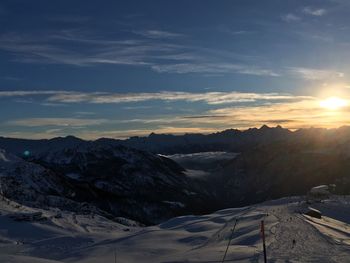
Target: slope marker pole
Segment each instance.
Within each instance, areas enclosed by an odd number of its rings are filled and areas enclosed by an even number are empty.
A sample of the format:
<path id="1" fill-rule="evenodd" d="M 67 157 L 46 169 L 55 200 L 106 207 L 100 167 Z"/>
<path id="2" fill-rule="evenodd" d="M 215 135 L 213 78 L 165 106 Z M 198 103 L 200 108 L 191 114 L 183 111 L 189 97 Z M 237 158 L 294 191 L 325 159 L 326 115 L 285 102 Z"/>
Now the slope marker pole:
<path id="1" fill-rule="evenodd" d="M 263 246 L 264 258 L 264 262 L 267 263 L 266 247 L 265 240 L 265 231 L 264 224 L 264 220 L 261 220 L 261 234 L 263 242 Z"/>

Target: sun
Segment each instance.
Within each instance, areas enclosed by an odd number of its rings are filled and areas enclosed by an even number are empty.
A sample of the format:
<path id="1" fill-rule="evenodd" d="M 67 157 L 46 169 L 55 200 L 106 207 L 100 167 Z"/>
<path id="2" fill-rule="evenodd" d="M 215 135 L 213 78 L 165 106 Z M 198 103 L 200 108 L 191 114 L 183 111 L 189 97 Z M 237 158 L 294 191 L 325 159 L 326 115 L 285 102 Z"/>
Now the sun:
<path id="1" fill-rule="evenodd" d="M 324 100 L 320 101 L 320 103 L 319 103 L 322 108 L 325 108 L 331 110 L 335 110 L 348 106 L 348 102 L 347 100 L 336 97 L 330 97 Z"/>

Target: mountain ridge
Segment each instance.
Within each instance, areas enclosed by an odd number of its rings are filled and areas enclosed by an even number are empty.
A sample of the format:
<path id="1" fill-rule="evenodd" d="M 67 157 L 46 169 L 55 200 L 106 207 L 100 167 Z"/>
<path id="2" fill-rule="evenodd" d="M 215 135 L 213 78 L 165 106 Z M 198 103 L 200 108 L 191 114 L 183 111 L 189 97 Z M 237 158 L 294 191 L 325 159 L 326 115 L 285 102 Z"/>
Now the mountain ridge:
<path id="1" fill-rule="evenodd" d="M 154 224 L 173 216 L 189 213 L 206 213 L 223 208 L 246 205 L 285 196 L 305 194 L 313 186 L 333 183 L 337 185 L 337 194 L 350 194 L 350 181 L 346 172 L 350 170 L 350 128 L 345 126 L 337 129 L 325 129 L 313 128 L 290 131 L 279 126 L 272 128 L 263 125 L 260 129 L 254 128 L 243 131 L 227 130 L 213 134 L 159 135 L 153 134 L 147 137 L 133 137 L 125 141 L 103 138 L 93 141 L 86 141 L 72 136 L 55 138 L 48 140 L 33 140 L 0 138 L 0 147 L 29 165 L 36 165 L 59 179 L 60 186 L 67 190 L 56 194 L 76 204 L 88 203 L 95 210 L 114 216 L 123 216 L 148 224 Z M 182 166 L 162 155 L 178 153 L 188 154 L 198 152 L 232 152 L 234 157 L 216 163 L 214 169 L 207 168 L 211 172 L 204 177 L 192 177 Z M 9 158 L 3 153 L 2 163 L 6 164 L 3 158 Z M 23 180 L 15 181 L 15 185 L 23 183 Z M 2 179 L 1 182 L 6 185 L 8 181 Z M 18 195 L 10 194 L 13 199 Z"/>

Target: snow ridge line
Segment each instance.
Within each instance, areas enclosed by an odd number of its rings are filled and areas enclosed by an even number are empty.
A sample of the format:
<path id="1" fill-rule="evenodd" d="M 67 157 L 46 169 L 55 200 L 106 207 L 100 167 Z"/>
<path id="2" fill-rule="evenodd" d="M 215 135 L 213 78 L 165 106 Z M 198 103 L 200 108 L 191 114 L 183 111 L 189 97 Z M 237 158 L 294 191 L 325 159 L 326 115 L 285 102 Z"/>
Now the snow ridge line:
<path id="1" fill-rule="evenodd" d="M 227 245 L 225 253 L 223 258 L 222 263 L 224 262 L 227 254 L 228 248 L 229 250 L 230 243 L 232 239 L 234 232 L 235 229 L 238 222 L 238 221 L 237 217 L 233 228 L 232 230 L 231 228 L 231 233 L 228 244 Z"/>

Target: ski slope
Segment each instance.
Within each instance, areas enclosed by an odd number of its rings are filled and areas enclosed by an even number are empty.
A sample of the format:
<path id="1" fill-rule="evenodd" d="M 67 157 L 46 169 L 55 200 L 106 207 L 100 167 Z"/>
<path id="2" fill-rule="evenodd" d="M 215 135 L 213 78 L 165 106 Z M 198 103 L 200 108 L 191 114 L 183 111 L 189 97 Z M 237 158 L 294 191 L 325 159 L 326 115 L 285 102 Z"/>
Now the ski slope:
<path id="1" fill-rule="evenodd" d="M 69 212 L 63 212 L 56 210 L 35 210 L 6 200 L 0 201 L 0 262 L 82 262 L 86 263 L 109 262 L 162 262 L 166 263 L 195 262 L 221 262 L 228 243 L 231 232 L 237 218 L 237 223 L 225 262 L 263 262 L 262 245 L 260 234 L 260 221 L 265 220 L 267 254 L 268 262 L 349 262 L 350 252 L 350 216 L 348 212 L 350 208 L 350 197 L 335 197 L 322 203 L 306 204 L 301 196 L 271 201 L 249 207 L 226 209 L 208 215 L 198 216 L 191 215 L 174 218 L 157 226 L 145 227 L 136 226 L 132 221 L 125 220 L 128 226 L 117 223 L 96 215 L 76 215 Z M 13 214 L 38 212 L 42 212 L 43 219 L 30 222 L 13 220 Z M 301 213 L 306 210 L 309 205 L 323 212 L 322 219 L 312 218 Z"/>

